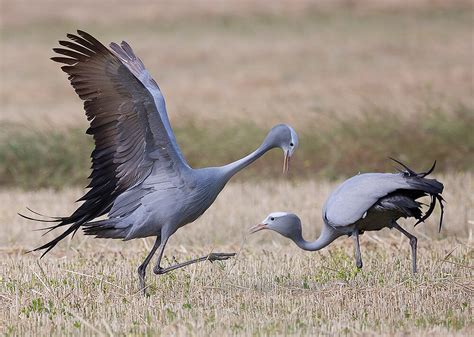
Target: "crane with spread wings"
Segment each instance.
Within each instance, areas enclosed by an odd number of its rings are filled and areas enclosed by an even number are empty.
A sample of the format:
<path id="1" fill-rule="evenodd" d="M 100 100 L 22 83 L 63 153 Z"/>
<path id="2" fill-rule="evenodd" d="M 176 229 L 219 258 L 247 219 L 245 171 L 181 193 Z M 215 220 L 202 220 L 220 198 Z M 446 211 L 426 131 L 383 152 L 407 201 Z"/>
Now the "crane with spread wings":
<path id="1" fill-rule="evenodd" d="M 231 177 L 273 148 L 281 148 L 284 153 L 284 171 L 288 171 L 289 161 L 298 145 L 298 138 L 294 130 L 286 124 L 279 124 L 272 128 L 260 146 L 253 152 L 241 159 L 223 166 L 194 169 L 188 165 L 180 150 L 168 118 L 164 99 L 161 90 L 127 42 L 119 44 L 111 43 L 109 49 L 88 33 L 79 30 L 76 34 L 67 34 L 68 40 L 60 41 L 61 48 L 52 49 L 58 54 L 51 60 L 64 64 L 61 69 L 68 74 L 71 84 L 78 95 L 84 102 L 84 107 L 90 126 L 86 132 L 94 137 L 95 147 L 91 155 L 92 167 L 88 192 L 79 200 L 84 202 L 69 216 L 55 218 L 49 221 L 58 223 L 45 229 L 52 230 L 67 225 L 67 229 L 53 240 L 35 249 L 44 250 L 43 255 L 47 253 L 64 238 L 82 228 L 85 234 L 98 237 L 128 240 L 137 238 L 156 237 L 153 248 L 138 269 L 141 289 L 145 289 L 145 271 L 151 259 L 158 249 L 158 260 L 153 270 L 155 274 L 162 274 L 192 263 L 208 260 L 226 260 L 235 253 L 212 253 L 206 256 L 164 268 L 160 264 L 167 241 L 179 228 L 196 220 L 209 208 Z M 96 219 L 107 214 L 107 219 Z"/>

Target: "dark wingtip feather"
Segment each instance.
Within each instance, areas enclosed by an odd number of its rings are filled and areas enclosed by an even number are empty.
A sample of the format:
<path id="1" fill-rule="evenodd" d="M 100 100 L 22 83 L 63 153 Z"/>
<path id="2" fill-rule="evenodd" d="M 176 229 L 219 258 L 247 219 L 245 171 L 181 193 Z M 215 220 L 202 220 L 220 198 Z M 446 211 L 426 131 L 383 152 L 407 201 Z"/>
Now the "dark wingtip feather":
<path id="1" fill-rule="evenodd" d="M 87 32 L 86 31 L 81 29 L 77 29 L 76 31 L 78 35 L 84 38 L 92 38 L 94 40 L 96 39 L 92 37 L 92 35 Z"/>
<path id="2" fill-rule="evenodd" d="M 54 62 L 61 63 L 69 65 L 73 65 L 77 63 L 78 61 L 75 59 L 70 58 L 66 57 L 59 57 L 57 56 L 49 58 Z"/>
<path id="3" fill-rule="evenodd" d="M 60 45 L 71 49 L 81 53 L 88 56 L 93 56 L 94 52 L 91 50 L 82 46 L 71 41 L 60 40 L 59 43 Z"/>
<path id="4" fill-rule="evenodd" d="M 78 35 L 94 46 L 97 49 L 104 52 L 109 52 L 109 51 L 103 44 L 90 34 L 82 30 L 77 30 Z"/>
<path id="5" fill-rule="evenodd" d="M 92 35 L 83 30 L 78 29 L 77 31 L 76 31 L 79 36 L 83 38 L 92 43 L 96 41 L 97 41 Z"/>
<path id="6" fill-rule="evenodd" d="M 90 50 L 91 51 L 84 54 L 88 55 L 93 54 L 99 51 L 100 51 L 97 45 L 96 45 L 83 37 L 68 33 L 66 36 L 73 41 L 74 41 L 80 46 Z"/>
<path id="7" fill-rule="evenodd" d="M 66 65 L 68 66 L 63 66 L 62 65 L 61 70 L 69 75 L 70 72 L 73 71 L 74 67 L 70 65 Z"/>

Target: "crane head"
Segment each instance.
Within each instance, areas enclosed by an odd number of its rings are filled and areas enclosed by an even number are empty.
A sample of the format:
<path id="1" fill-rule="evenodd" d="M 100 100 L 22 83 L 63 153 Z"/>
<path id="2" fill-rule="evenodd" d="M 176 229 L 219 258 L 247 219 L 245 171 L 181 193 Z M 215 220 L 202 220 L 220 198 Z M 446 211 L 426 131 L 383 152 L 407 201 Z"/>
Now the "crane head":
<path id="1" fill-rule="evenodd" d="M 250 234 L 266 229 L 273 230 L 286 237 L 291 239 L 300 236 L 302 231 L 301 222 L 298 216 L 294 214 L 285 212 L 273 212 L 268 215 L 262 222 L 250 228 Z"/>
<path id="2" fill-rule="evenodd" d="M 291 158 L 298 146 L 298 137 L 294 129 L 290 126 L 286 124 L 278 124 L 271 129 L 264 142 L 269 148 L 276 147 L 280 148 L 284 152 L 283 173 L 287 173 L 289 169 L 290 161 Z"/>

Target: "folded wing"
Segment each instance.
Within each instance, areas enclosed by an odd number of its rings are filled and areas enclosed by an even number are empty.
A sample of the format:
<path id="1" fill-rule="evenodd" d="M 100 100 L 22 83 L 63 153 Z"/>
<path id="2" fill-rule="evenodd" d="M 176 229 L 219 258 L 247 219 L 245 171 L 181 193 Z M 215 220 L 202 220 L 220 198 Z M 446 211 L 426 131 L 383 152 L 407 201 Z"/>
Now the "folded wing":
<path id="1" fill-rule="evenodd" d="M 334 227 L 341 227 L 353 224 L 362 218 L 368 210 L 383 198 L 397 192 L 402 192 L 409 196 L 413 200 L 426 195 L 432 196 L 432 202 L 426 215 L 420 218 L 422 222 L 430 215 L 434 206 L 434 201 L 437 197 L 441 205 L 441 200 L 439 195 L 443 190 L 443 185 L 435 180 L 417 176 L 410 176 L 404 173 L 397 174 L 383 173 L 368 173 L 355 176 L 347 180 L 342 184 L 331 194 L 323 208 L 323 219 L 329 224 Z"/>

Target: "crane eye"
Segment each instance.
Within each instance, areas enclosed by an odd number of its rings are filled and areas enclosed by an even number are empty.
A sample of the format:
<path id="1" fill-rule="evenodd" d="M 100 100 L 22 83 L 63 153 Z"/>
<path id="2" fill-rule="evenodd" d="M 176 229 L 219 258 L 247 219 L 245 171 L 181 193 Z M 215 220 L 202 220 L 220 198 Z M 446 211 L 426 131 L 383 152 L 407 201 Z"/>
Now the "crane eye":
<path id="1" fill-rule="evenodd" d="M 271 217 L 270 220 L 273 221 L 276 219 L 273 217 Z"/>
<path id="2" fill-rule="evenodd" d="M 290 146 L 293 147 L 294 145 L 293 141 L 292 143 L 291 141 Z"/>

